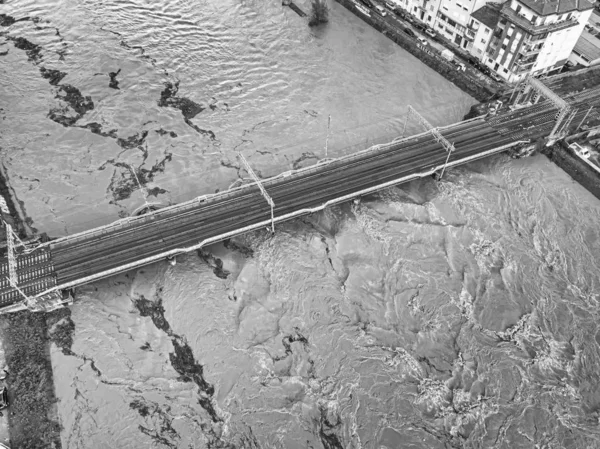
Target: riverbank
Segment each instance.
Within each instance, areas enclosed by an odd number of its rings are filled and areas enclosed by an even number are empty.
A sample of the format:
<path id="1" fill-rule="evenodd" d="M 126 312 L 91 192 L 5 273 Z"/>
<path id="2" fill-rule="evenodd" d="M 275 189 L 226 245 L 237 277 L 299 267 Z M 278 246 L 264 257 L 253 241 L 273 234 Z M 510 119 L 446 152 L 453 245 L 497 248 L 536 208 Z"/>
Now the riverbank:
<path id="1" fill-rule="evenodd" d="M 3 343 L 7 368 L 10 374 L 5 381 L 9 392 L 8 422 L 11 448 L 30 449 L 61 448 L 60 429 L 56 406 L 53 372 L 50 359 L 50 350 L 47 319 L 50 314 L 23 311 L 0 316 L 0 337 Z"/>
<path id="2" fill-rule="evenodd" d="M 0 434 L 0 440 L 9 444 L 10 448 L 29 449 L 57 449 L 61 448 L 60 429 L 56 411 L 56 401 L 53 372 L 50 359 L 50 340 L 48 332 L 48 321 L 54 322 L 63 313 L 68 313 L 68 308 L 48 314 L 23 311 L 0 316 L 0 336 L 4 357 L 4 365 L 0 368 L 6 368 L 9 374 L 5 381 L 8 391 L 9 407 L 2 411 L 0 418 L 0 431 L 5 431 L 8 435 Z M 17 233 L 24 238 L 31 236 L 29 226 L 24 221 L 16 206 L 14 198 L 2 167 L 0 171 L 0 192 L 5 199 L 11 213 Z"/>
<path id="3" fill-rule="evenodd" d="M 471 76 L 465 72 L 457 70 L 453 64 L 443 58 L 435 50 L 422 46 L 414 39 L 410 37 L 398 27 L 393 26 L 383 19 L 385 18 L 376 15 L 374 11 L 368 16 L 357 9 L 351 0 L 334 0 L 390 39 L 417 58 L 423 63 L 435 71 L 480 102 L 484 102 L 488 101 L 497 94 L 498 89 L 494 89 L 480 81 L 478 78 Z"/>
<path id="4" fill-rule="evenodd" d="M 569 148 L 565 142 L 562 141 L 551 147 L 546 148 L 541 152 L 545 155 L 572 178 L 584 187 L 600 200 L 600 177 L 596 171 L 583 161 Z"/>

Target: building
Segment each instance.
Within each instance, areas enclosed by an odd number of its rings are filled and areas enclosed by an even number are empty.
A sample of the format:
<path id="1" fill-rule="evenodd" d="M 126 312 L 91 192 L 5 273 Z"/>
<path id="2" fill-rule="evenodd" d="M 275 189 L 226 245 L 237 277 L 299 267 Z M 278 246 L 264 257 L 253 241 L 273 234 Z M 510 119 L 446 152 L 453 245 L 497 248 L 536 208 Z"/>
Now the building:
<path id="1" fill-rule="evenodd" d="M 500 19 L 493 32 L 483 62 L 501 77 L 510 82 L 521 80 L 530 74 L 537 75 L 559 71 L 567 61 L 593 11 L 594 3 L 589 0 L 509 0 L 500 7 Z"/>
<path id="2" fill-rule="evenodd" d="M 473 29 L 469 35 L 468 26 L 471 19 L 471 14 L 487 3 L 490 0 L 439 0 L 439 5 L 436 17 L 436 22 L 434 29 L 444 37 L 463 49 L 467 49 L 469 45 L 473 40 Z"/>
<path id="3" fill-rule="evenodd" d="M 585 67 L 600 64 L 600 16 L 595 10 L 592 14 L 591 18 L 578 40 L 569 58 L 569 61 L 576 65 L 581 65 Z"/>
<path id="4" fill-rule="evenodd" d="M 465 38 L 468 43 L 466 49 L 481 62 L 485 58 L 486 51 L 494 31 L 500 19 L 500 13 L 501 5 L 496 3 L 490 3 L 483 6 L 472 13 L 470 22 L 468 23 Z"/>
<path id="5" fill-rule="evenodd" d="M 440 0 L 397 0 L 404 9 L 413 16 L 430 27 L 433 28 Z"/>
<path id="6" fill-rule="evenodd" d="M 585 67 L 600 64 L 600 39 L 594 35 L 585 30 L 584 30 L 577 42 L 568 60 L 577 65 L 581 65 Z"/>

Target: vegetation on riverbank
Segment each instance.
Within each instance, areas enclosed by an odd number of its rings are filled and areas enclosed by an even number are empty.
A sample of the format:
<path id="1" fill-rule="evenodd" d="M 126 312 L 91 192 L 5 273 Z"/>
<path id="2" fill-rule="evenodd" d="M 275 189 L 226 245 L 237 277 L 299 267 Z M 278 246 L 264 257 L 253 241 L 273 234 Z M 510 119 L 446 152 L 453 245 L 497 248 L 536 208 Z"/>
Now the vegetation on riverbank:
<path id="1" fill-rule="evenodd" d="M 311 7 L 311 13 L 310 18 L 308 23 L 310 27 L 315 26 L 323 23 L 327 23 L 329 14 L 329 8 L 325 0 L 312 0 Z"/>
<path id="2" fill-rule="evenodd" d="M 60 427 L 56 410 L 53 375 L 50 357 L 47 330 L 47 314 L 22 311 L 0 317 L 0 336 L 5 350 L 6 364 L 9 374 L 5 382 L 8 388 L 10 407 L 6 410 L 9 414 L 9 427 L 11 446 L 26 449 L 61 448 Z"/>

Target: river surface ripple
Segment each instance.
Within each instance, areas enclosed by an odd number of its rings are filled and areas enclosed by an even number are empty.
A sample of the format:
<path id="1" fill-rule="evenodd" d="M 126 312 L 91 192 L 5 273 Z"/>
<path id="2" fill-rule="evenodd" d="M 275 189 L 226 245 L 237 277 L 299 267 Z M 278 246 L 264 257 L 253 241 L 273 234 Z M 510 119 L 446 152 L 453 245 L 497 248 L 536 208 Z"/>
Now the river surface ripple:
<path id="1" fill-rule="evenodd" d="M 213 447 L 324 448 L 589 448 L 598 447 L 600 331 L 599 326 L 600 206 L 597 200 L 541 155 L 517 161 L 502 155 L 449 171 L 442 182 L 424 179 L 278 226 L 275 237 L 259 231 L 178 259 L 176 266 L 158 264 L 82 288 L 71 310 L 75 329 L 72 348 L 52 348 L 63 448 Z M 132 2 L 14 1 L 0 6 L 0 12 L 22 21 L 0 27 L 1 133 L 3 164 L 34 228 L 59 236 L 122 216 L 142 203 L 129 164 L 158 199 L 168 203 L 225 188 L 239 176 L 235 151 L 243 151 L 263 177 L 322 159 L 328 114 L 333 117 L 329 151 L 339 155 L 368 140 L 399 134 L 407 104 L 415 105 L 435 125 L 458 120 L 473 100 L 333 2 L 330 25 L 316 31 L 277 1 Z"/>

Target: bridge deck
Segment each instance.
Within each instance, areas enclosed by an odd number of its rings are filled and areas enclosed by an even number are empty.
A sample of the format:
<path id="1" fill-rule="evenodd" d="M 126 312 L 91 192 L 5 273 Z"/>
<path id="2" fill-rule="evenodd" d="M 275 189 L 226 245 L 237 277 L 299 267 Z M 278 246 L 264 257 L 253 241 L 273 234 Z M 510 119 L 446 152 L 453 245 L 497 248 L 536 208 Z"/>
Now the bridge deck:
<path id="1" fill-rule="evenodd" d="M 83 283 L 146 263 L 170 251 L 188 250 L 201 242 L 216 241 L 268 224 L 271 216 L 269 207 L 256 185 L 249 185 L 194 201 L 163 209 L 144 216 L 121 221 L 105 227 L 53 241 L 27 255 L 20 256 L 19 274 L 20 286 L 27 295 L 35 295 L 54 287 L 65 288 Z M 264 181 L 264 186 L 276 205 L 274 213 L 277 222 L 304 214 L 337 201 L 429 174 L 445 164 L 447 153 L 431 134 L 421 134 L 389 144 Z M 550 103 L 544 102 L 539 104 L 485 120 L 481 118 L 459 123 L 439 129 L 443 136 L 456 147 L 450 157 L 448 165 L 457 165 L 501 151 L 515 141 L 547 136 L 553 128 L 557 110 Z M 600 95 L 600 87 L 571 96 L 568 101 L 579 110 L 572 125 L 579 124 L 590 105 L 599 103 Z M 19 294 L 4 281 L 0 281 L 0 308 L 19 301 Z M 7 276 L 7 262 L 4 258 L 0 263 L 0 276 Z"/>

